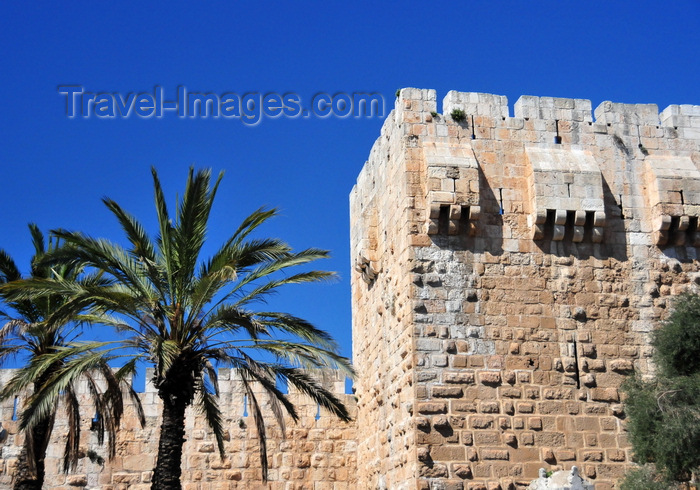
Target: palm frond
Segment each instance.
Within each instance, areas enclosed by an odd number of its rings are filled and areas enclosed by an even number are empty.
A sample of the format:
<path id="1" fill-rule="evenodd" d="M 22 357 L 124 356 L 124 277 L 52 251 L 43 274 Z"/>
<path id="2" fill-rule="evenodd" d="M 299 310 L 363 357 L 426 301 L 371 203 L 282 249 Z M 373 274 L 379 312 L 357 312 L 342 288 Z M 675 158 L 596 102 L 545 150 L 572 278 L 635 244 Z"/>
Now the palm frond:
<path id="1" fill-rule="evenodd" d="M 221 305 L 206 321 L 206 329 L 216 329 L 227 330 L 232 333 L 243 328 L 251 339 L 256 339 L 263 335 L 267 335 L 269 330 L 256 317 L 255 313 L 243 310 L 232 305 Z"/>
<path id="2" fill-rule="evenodd" d="M 286 425 L 284 419 L 283 407 L 296 423 L 298 420 L 298 415 L 294 406 L 282 392 L 276 387 L 277 373 L 273 364 L 263 364 L 244 354 L 240 361 L 233 364 L 243 373 L 243 377 L 249 377 L 257 382 L 263 387 L 267 394 L 273 414 L 284 438 L 286 435 Z"/>
<path id="3" fill-rule="evenodd" d="M 267 458 L 267 444 L 266 429 L 262 412 L 256 396 L 248 381 L 243 375 L 242 381 L 252 412 L 257 434 L 258 434 L 260 460 L 262 472 L 263 482 L 267 483 L 267 477 L 269 464 Z"/>
<path id="4" fill-rule="evenodd" d="M 332 393 L 322 386 L 313 376 L 306 372 L 293 368 L 283 367 L 281 366 L 277 368 L 277 372 L 289 381 L 300 391 L 305 394 L 325 409 L 343 421 L 348 422 L 352 419 L 344 404 Z"/>
<path id="5" fill-rule="evenodd" d="M 138 357 L 133 357 L 114 373 L 114 377 L 121 386 L 126 389 L 131 401 L 137 417 L 141 426 L 144 427 L 146 423 L 145 413 L 142 406 L 141 399 L 135 390 L 131 381 L 136 371 L 136 364 L 138 360 Z"/>
<path id="6" fill-rule="evenodd" d="M 208 391 L 205 387 L 201 377 L 199 381 L 198 398 L 198 405 L 200 412 L 204 415 L 205 419 L 215 436 L 220 457 L 223 459 L 225 454 L 224 441 L 224 431 L 222 415 L 216 399 L 216 396 Z"/>
<path id="7" fill-rule="evenodd" d="M 281 312 L 260 312 L 258 315 L 258 321 L 268 327 L 274 328 L 287 334 L 291 334 L 315 346 L 319 346 L 328 351 L 330 350 L 337 351 L 338 346 L 330 334 L 316 327 L 308 321 L 290 314 Z"/>
<path id="8" fill-rule="evenodd" d="M 0 394 L 0 398 L 6 398 L 26 387 L 32 379 L 41 379 L 45 374 L 49 376 L 34 392 L 29 398 L 20 418 L 20 429 L 30 427 L 48 415 L 52 406 L 77 378 L 97 368 L 109 358 L 104 348 L 114 344 L 110 342 L 91 342 L 60 348 L 55 351 L 37 356 L 32 359 L 27 367 L 19 370 Z M 57 370 L 54 366 L 61 366 Z"/>
<path id="9" fill-rule="evenodd" d="M 264 263 L 253 270 L 244 277 L 236 284 L 232 291 L 237 291 L 242 289 L 249 284 L 288 268 L 294 267 L 307 264 L 316 260 L 329 257 L 328 251 L 317 249 L 309 249 L 298 253 L 286 253 L 285 256 L 269 262 Z M 303 273 L 292 276 L 293 279 L 287 278 L 288 282 L 284 281 L 273 287 L 278 287 L 285 284 L 290 284 L 304 282 L 315 281 L 328 278 L 334 275 L 332 272 L 324 271 L 313 271 L 310 273 Z M 252 296 L 252 293 L 247 296 Z"/>
<path id="10" fill-rule="evenodd" d="M 1 284 L 21 279 L 21 274 L 17 266 L 11 256 L 4 250 L 0 249 L 0 284 Z"/>
<path id="11" fill-rule="evenodd" d="M 258 227 L 265 222 L 278 214 L 278 210 L 275 208 L 269 209 L 259 208 L 244 219 L 231 237 L 226 243 L 226 246 L 241 244 L 245 238 L 246 238 Z"/>
<path id="12" fill-rule="evenodd" d="M 154 185 L 154 195 L 157 215 L 159 226 L 159 236 L 157 241 L 159 248 L 159 255 L 160 261 L 164 267 L 168 285 L 168 291 L 171 295 L 174 287 L 173 278 L 174 271 L 173 228 L 169 215 L 166 201 L 156 169 L 153 167 L 151 168 Z"/>
<path id="13" fill-rule="evenodd" d="M 236 350 L 247 350 L 251 351 L 258 350 L 267 352 L 295 367 L 302 367 L 307 369 L 330 368 L 339 369 L 349 377 L 354 379 L 355 373 L 349 360 L 333 351 L 324 349 L 316 346 L 298 342 L 293 342 L 275 339 L 263 339 L 248 344 L 234 346 Z"/>
<path id="14" fill-rule="evenodd" d="M 137 260 L 126 250 L 120 246 L 104 239 L 95 239 L 78 232 L 72 232 L 59 229 L 51 231 L 54 235 L 62 239 L 71 246 L 62 248 L 55 251 L 50 256 L 52 261 L 56 262 L 80 264 L 106 272 L 112 276 L 118 282 L 145 297 L 155 296 L 153 285 L 148 281 L 145 266 Z"/>
<path id="15" fill-rule="evenodd" d="M 47 250 L 44 236 L 37 225 L 34 223 L 30 223 L 28 226 L 30 231 L 31 239 L 34 249 L 35 253 L 35 257 L 43 255 Z"/>
<path id="16" fill-rule="evenodd" d="M 72 384 L 64 392 L 64 397 L 68 421 L 68 432 L 65 443 L 63 463 L 63 471 L 66 473 L 76 468 L 78 461 L 80 437 L 80 414 L 81 408 Z"/>
<path id="17" fill-rule="evenodd" d="M 211 171 L 206 169 L 194 172 L 194 168 L 190 168 L 185 191 L 178 209 L 178 218 L 175 230 L 176 236 L 175 244 L 179 270 L 178 275 L 185 281 L 194 276 L 198 258 L 206 236 L 208 219 L 216 192 L 223 174 L 220 174 L 213 186 L 210 187 Z"/>

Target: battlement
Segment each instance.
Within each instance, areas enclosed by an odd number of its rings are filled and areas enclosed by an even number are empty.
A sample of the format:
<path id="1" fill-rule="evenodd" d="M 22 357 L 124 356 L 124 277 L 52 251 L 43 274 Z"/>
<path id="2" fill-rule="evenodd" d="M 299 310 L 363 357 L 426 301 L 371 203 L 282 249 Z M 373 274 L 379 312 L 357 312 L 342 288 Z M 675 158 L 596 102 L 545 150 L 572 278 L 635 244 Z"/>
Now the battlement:
<path id="1" fill-rule="evenodd" d="M 60 406 L 46 460 L 47 487 L 59 489 L 93 488 L 114 489 L 127 488 L 140 490 L 150 488 L 151 471 L 155 461 L 162 404 L 152 383 L 153 369 L 148 368 L 144 392 L 138 394 L 146 419 L 146 425 L 143 429 L 138 422 L 133 401 L 125 397 L 125 416 L 118 434 L 116 459 L 108 462 L 106 446 L 98 444 L 97 435 L 91 429 L 92 419 L 98 415 L 90 400 L 88 385 L 81 381 L 76 387 L 81 409 L 81 458 L 75 471 L 67 475 L 62 472 L 62 457 L 68 422 Z M 287 396 L 296 408 L 299 422 L 284 416 L 285 428 L 279 427 L 262 387 L 251 383 L 264 415 L 268 448 L 269 482 L 265 488 L 276 490 L 287 490 L 289 481 L 311 481 L 330 489 L 347 490 L 356 487 L 356 423 L 342 423 L 311 399 L 291 387 Z M 219 369 L 219 404 L 223 418 L 226 457 L 221 459 L 216 448 L 216 442 L 201 413 L 194 408 L 187 411 L 182 480 L 187 488 L 207 490 L 220 487 L 224 481 L 233 488 L 261 488 L 262 477 L 256 429 L 249 401 L 241 384 L 239 371 L 233 369 Z M 19 431 L 17 417 L 26 396 L 21 395 L 16 399 L 8 399 L 0 404 L 0 419 L 3 439 L 0 456 L 0 486 L 9 486 L 24 439 Z M 356 402 L 354 396 L 345 394 L 345 376 L 336 369 L 313 370 L 314 376 L 343 401 L 352 416 L 356 418 Z M 0 383 L 4 384 L 16 373 L 15 369 L 0 369 Z"/>
<path id="2" fill-rule="evenodd" d="M 634 232 L 648 233 L 648 240 L 662 246 L 700 241 L 698 233 L 700 175 L 696 168 L 700 160 L 700 105 L 671 105 L 659 114 L 656 104 L 622 104 L 604 101 L 592 112 L 590 100 L 523 96 L 514 105 L 515 117 L 511 117 L 507 97 L 501 95 L 451 91 L 442 99 L 443 115 L 437 113 L 437 96 L 434 90 L 406 88 L 399 91 L 394 110 L 387 119 L 356 186 L 367 193 L 367 186 L 362 185 L 365 173 L 376 167 L 375 159 L 388 145 L 390 153 L 402 155 L 402 144 L 410 152 L 421 151 L 424 167 L 411 176 L 421 187 L 423 216 L 411 234 L 437 235 L 442 220 L 448 234 L 456 235 L 460 226 L 472 236 L 476 235 L 477 220 L 486 212 L 508 213 L 508 209 L 527 214 L 528 233 L 536 240 L 545 239 L 602 242 L 607 239 L 622 240 L 621 236 L 611 237 L 605 228 L 610 216 L 618 214 L 628 217 L 649 213 L 649 219 L 640 221 Z M 508 178 L 485 191 L 486 176 L 496 168 L 504 168 Z M 382 268 L 377 257 L 366 262 L 374 271 Z M 497 191 L 498 210 L 487 205 Z M 525 163 L 521 175 L 515 175 L 513 170 L 519 162 Z M 617 209 L 604 209 L 606 201 L 615 201 Z M 364 203 L 372 199 L 365 195 Z"/>
<path id="3" fill-rule="evenodd" d="M 506 96 L 484 93 L 449 91 L 442 101 L 442 113 L 447 117 L 455 108 L 464 111 L 467 116 L 484 116 L 492 118 L 511 119 L 523 119 L 556 120 L 566 122 L 588 122 L 592 124 L 615 124 L 668 127 L 677 130 L 681 128 L 692 128 L 698 131 L 688 132 L 685 137 L 700 138 L 700 105 L 670 105 L 660 113 L 656 104 L 627 104 L 604 101 L 593 110 L 591 100 L 548 97 L 540 97 L 523 95 L 516 101 L 511 112 Z M 403 88 L 395 102 L 395 110 L 400 119 L 400 115 L 407 112 L 420 112 L 428 114 L 438 112 L 436 91 L 431 89 Z M 504 125 L 518 125 L 518 121 L 512 121 Z"/>

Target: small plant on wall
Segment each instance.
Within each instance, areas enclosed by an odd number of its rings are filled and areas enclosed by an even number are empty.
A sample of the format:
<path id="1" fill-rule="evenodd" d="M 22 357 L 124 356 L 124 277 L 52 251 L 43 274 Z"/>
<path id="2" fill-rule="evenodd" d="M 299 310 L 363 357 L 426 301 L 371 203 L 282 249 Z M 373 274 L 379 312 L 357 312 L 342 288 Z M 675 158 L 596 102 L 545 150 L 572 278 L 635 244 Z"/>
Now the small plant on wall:
<path id="1" fill-rule="evenodd" d="M 458 123 L 465 122 L 467 118 L 466 113 L 461 109 L 453 109 L 450 114 L 453 121 L 457 122 Z"/>

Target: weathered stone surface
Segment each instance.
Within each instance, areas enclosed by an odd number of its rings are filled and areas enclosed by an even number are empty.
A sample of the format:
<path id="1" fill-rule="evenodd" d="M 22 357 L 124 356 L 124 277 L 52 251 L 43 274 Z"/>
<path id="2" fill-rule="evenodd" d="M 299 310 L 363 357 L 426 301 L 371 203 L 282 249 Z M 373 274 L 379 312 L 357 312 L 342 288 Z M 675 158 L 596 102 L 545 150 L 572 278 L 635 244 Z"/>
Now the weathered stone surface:
<path id="1" fill-rule="evenodd" d="M 659 116 L 656 106 L 603 103 L 592 114 L 590 100 L 523 96 L 515 103 L 514 118 L 503 95 L 449 92 L 443 101 L 443 117 L 430 114 L 438 110 L 434 90 L 403 89 L 351 193 L 351 253 L 354 258 L 366 248 L 381 272 L 370 289 L 359 276 L 353 277 L 353 324 L 356 365 L 369 366 L 366 379 L 358 379 L 359 426 L 377 428 L 387 437 L 360 432 L 358 459 L 361 487 L 412 488 L 417 469 L 414 453 L 420 447 L 450 446 L 459 440 L 467 449 L 464 459 L 450 461 L 450 476 L 430 480 L 428 488 L 443 488 L 457 478 L 455 465 L 470 464 L 469 488 L 523 488 L 536 476 L 545 456 L 551 464 L 580 465 L 584 475 L 608 489 L 628 463 L 619 388 L 629 371 L 651 374 L 649 334 L 668 311 L 667 296 L 699 285 L 696 240 L 700 205 L 700 137 L 670 129 L 671 121 L 700 126 L 700 107 L 678 117 L 672 107 Z M 436 429 L 434 419 L 428 434 L 404 422 L 412 416 L 450 421 L 451 415 L 464 417 L 466 423 Z M 404 308 L 394 316 L 379 313 L 388 297 Z M 449 115 L 454 108 L 465 112 L 467 120 L 456 124 Z M 500 451 L 509 455 L 509 460 L 487 459 Z"/>
<path id="2" fill-rule="evenodd" d="M 270 489 L 283 490 L 288 481 L 299 482 L 301 488 L 310 482 L 321 488 L 329 488 L 340 483 L 348 489 L 356 487 L 357 474 L 356 467 L 357 441 L 355 425 L 342 423 L 324 411 L 317 420 L 318 405 L 299 393 L 290 389 L 289 398 L 297 408 L 300 419 L 298 423 L 286 417 L 286 440 L 268 409 L 266 415 Z M 91 488 L 144 490 L 149 489 L 157 451 L 160 401 L 152 385 L 147 384 L 146 392 L 139 394 L 146 417 L 146 426 L 142 429 L 136 420 L 133 405 L 126 403 L 125 421 L 118 432 L 116 459 L 108 461 L 106 447 L 98 445 L 94 433 L 90 431 L 91 417 L 81 417 L 81 457 L 73 474 L 65 475 L 60 471 L 68 421 L 62 416 L 57 418 L 51 444 L 48 449 L 46 488 Z M 224 447 L 228 457 L 220 459 L 216 443 L 201 414 L 194 410 L 188 410 L 183 460 L 183 488 L 207 489 L 230 488 L 229 483 L 243 482 L 238 488 L 260 488 L 262 477 L 257 438 L 252 417 L 244 417 L 243 395 L 235 382 L 237 374 L 228 370 L 220 370 L 220 381 L 222 417 L 225 428 Z M 8 435 L 0 462 L 0 488 L 10 488 L 15 462 L 8 456 L 19 453 L 17 445 L 23 441 L 16 433 Z M 353 396 L 344 395 L 344 378 L 334 371 L 311 373 L 347 404 L 351 414 L 356 414 Z M 82 413 L 95 414 L 95 408 L 90 405 L 87 384 L 78 384 L 78 390 Z M 11 419 L 12 402 L 0 404 L 0 420 Z M 4 384 L 13 374 L 13 370 L 0 370 L 0 383 Z M 260 400 L 266 399 L 258 387 L 254 387 L 260 394 Z M 3 422 L 4 429 L 13 426 Z M 104 459 L 104 465 L 99 464 L 99 457 Z M 149 371 L 145 378 L 153 377 Z"/>

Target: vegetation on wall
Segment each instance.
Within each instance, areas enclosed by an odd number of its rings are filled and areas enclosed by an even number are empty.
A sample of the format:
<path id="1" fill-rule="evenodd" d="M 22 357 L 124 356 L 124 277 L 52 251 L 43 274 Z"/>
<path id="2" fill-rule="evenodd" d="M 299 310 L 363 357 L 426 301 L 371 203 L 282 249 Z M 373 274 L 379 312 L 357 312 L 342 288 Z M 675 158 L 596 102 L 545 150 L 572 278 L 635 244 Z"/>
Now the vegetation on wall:
<path id="1" fill-rule="evenodd" d="M 700 467 L 700 296 L 687 293 L 677 297 L 673 311 L 667 320 L 655 333 L 653 340 L 655 352 L 653 357 L 657 370 L 654 380 L 644 380 L 637 376 L 629 378 L 622 387 L 627 396 L 626 402 L 627 426 L 636 462 L 647 465 L 629 472 L 621 483 L 621 490 L 650 490 L 660 488 L 673 488 L 682 482 L 695 481 Z"/>

